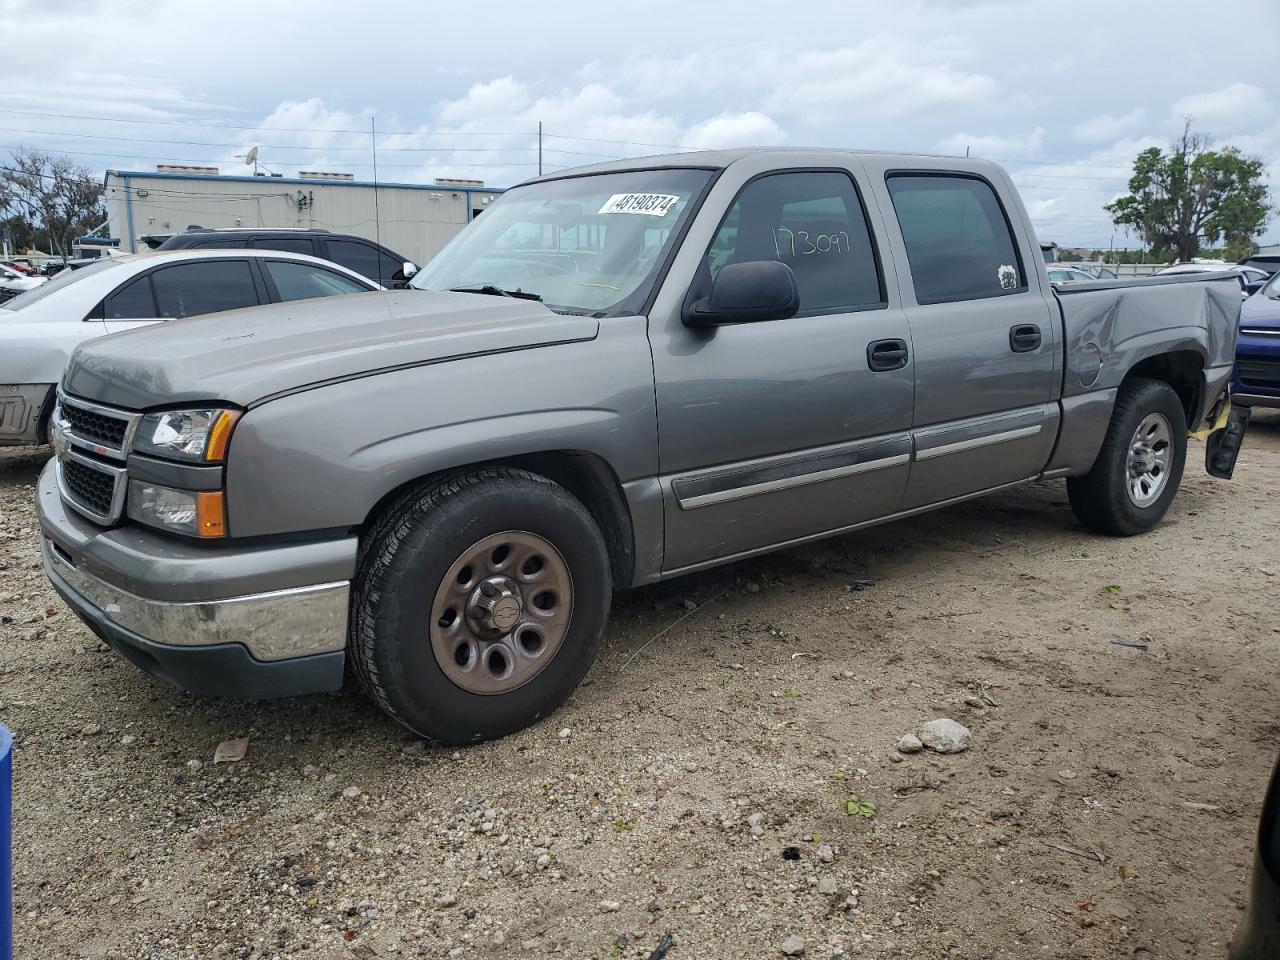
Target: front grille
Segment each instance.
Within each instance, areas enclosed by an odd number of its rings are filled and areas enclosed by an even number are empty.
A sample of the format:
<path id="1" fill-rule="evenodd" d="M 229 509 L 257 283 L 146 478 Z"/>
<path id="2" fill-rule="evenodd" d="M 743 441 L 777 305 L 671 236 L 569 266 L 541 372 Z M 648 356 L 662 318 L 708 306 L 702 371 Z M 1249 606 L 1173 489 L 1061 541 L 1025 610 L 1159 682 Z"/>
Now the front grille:
<path id="1" fill-rule="evenodd" d="M 124 419 L 96 412 L 77 406 L 72 402 L 63 402 L 62 413 L 72 433 L 82 438 L 105 446 L 122 449 L 129 421 Z"/>
<path id="2" fill-rule="evenodd" d="M 120 521 L 127 481 L 124 464 L 134 429 L 141 418 L 141 414 L 99 405 L 67 396 L 60 391 L 55 412 L 56 422 L 51 424 L 50 431 L 59 466 L 59 483 L 64 501 L 78 512 L 100 524 L 112 525 Z"/>
<path id="3" fill-rule="evenodd" d="M 102 517 L 111 517 L 114 499 L 116 479 L 114 475 L 87 465 L 79 460 L 66 459 L 61 462 L 60 466 L 66 493 L 82 505 Z"/>
<path id="4" fill-rule="evenodd" d="M 1242 383 L 1258 386 L 1269 387 L 1280 387 L 1280 361 L 1244 360 L 1238 362 L 1237 369 L 1238 375 Z"/>

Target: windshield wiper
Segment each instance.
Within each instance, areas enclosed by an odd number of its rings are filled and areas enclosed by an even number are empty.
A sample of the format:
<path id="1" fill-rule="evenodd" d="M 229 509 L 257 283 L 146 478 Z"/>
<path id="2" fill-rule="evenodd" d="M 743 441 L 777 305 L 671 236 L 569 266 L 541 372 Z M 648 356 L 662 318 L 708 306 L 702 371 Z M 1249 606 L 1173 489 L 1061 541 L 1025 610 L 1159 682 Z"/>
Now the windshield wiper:
<path id="1" fill-rule="evenodd" d="M 472 286 L 449 288 L 451 292 L 463 292 L 522 299 L 540 302 L 544 299 L 540 295 L 520 290 L 506 290 L 492 284 L 481 284 Z"/>

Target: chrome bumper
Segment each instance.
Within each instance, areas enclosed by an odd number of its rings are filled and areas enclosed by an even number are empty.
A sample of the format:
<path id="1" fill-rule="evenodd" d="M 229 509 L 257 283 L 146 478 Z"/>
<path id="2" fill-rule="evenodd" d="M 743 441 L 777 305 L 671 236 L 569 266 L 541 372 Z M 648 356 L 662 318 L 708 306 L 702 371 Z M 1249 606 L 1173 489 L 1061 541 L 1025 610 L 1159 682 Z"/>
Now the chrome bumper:
<path id="1" fill-rule="evenodd" d="M 349 581 L 340 581 L 214 600 L 191 602 L 158 601 L 136 596 L 76 567 L 68 554 L 46 537 L 42 537 L 42 557 L 46 573 L 62 583 L 112 623 L 147 640 L 175 646 L 200 647 L 231 643 L 243 645 L 258 661 L 275 661 L 343 650 L 346 642 Z"/>

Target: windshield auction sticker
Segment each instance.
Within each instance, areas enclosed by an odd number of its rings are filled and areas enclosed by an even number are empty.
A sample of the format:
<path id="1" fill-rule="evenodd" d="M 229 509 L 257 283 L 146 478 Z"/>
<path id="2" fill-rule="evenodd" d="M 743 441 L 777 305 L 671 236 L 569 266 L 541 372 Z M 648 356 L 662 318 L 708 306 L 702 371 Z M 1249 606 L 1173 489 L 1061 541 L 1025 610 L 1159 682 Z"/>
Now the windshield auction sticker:
<path id="1" fill-rule="evenodd" d="M 637 214 L 662 217 L 672 210 L 681 198 L 675 195 L 644 193 L 627 193 L 612 195 L 597 212 L 601 214 Z"/>

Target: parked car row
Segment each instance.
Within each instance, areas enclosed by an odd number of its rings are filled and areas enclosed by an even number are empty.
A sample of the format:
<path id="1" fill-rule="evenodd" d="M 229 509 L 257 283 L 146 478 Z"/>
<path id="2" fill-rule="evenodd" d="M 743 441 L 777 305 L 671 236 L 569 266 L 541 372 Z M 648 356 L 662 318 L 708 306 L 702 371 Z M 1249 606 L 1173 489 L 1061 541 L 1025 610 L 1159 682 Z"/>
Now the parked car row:
<path id="1" fill-rule="evenodd" d="M 1219 273 L 1234 275 L 1241 288 L 1242 296 L 1247 297 L 1258 291 L 1271 275 L 1261 268 L 1241 264 L 1235 265 L 1191 261 L 1184 263 L 1175 264 L 1157 272 L 1156 276 Z"/>
<path id="2" fill-rule="evenodd" d="M 417 265 L 378 243 L 359 236 L 333 233 L 324 229 L 213 228 L 193 227 L 180 234 L 143 238 L 155 248 L 162 251 L 185 249 L 266 249 L 309 255 L 332 261 L 387 288 L 403 288 L 418 269 Z"/>
<path id="3" fill-rule="evenodd" d="M 34 289 L 47 282 L 48 278 L 18 271 L 9 267 L 0 265 L 0 304 L 22 294 Z"/>
<path id="4" fill-rule="evenodd" d="M 163 321 L 281 302 L 379 290 L 379 286 L 356 272 L 311 256 L 268 250 L 180 250 L 99 259 L 81 270 L 61 272 L 51 280 L 25 279 L 34 288 L 0 305 L 0 446 L 48 442 L 48 424 L 54 401 L 54 390 L 76 345 L 93 338 Z"/>

